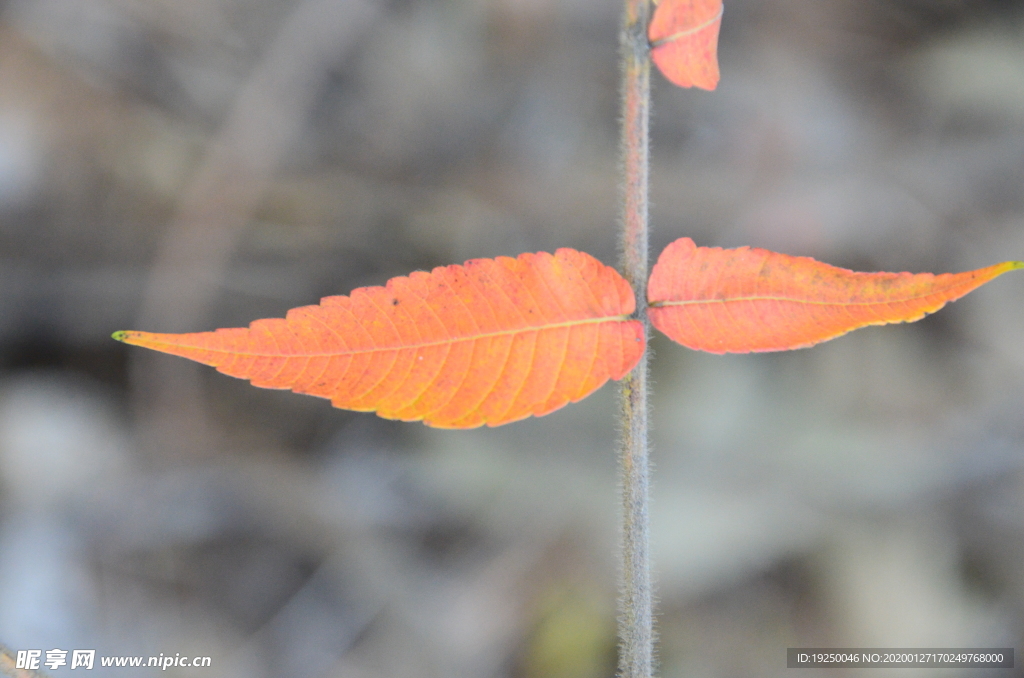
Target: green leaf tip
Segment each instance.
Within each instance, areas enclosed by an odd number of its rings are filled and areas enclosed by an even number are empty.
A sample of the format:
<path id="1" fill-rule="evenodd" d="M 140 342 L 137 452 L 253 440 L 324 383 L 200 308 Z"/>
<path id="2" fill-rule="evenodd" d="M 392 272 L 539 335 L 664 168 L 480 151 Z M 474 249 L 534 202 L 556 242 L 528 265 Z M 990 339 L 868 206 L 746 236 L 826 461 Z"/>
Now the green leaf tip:
<path id="1" fill-rule="evenodd" d="M 116 331 L 110 336 L 115 340 L 121 342 L 125 341 L 126 337 L 127 337 L 128 333 L 127 331 Z"/>

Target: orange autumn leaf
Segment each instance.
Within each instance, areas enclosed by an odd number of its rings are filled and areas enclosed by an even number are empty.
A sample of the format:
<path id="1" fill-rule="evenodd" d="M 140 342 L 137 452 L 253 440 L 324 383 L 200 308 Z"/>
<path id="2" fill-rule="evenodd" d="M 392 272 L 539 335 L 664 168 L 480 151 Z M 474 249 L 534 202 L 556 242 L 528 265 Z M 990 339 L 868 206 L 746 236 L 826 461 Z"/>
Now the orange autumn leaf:
<path id="1" fill-rule="evenodd" d="M 636 306 L 632 288 L 616 271 L 587 254 L 561 248 L 555 253 L 522 254 L 517 258 L 480 259 L 388 280 L 385 287 L 358 288 L 348 296 L 325 297 L 319 305 L 291 309 L 285 319 L 257 319 L 248 327 L 187 334 L 160 334 L 132 331 L 114 333 L 114 339 L 212 365 L 225 374 L 250 380 L 254 386 L 286 389 L 330 399 L 337 408 L 377 412 L 379 416 L 448 428 L 494 426 L 549 412 L 583 398 L 611 379 L 621 379 L 638 361 L 646 346 L 642 324 L 628 318 Z"/>
<path id="2" fill-rule="evenodd" d="M 681 238 L 665 248 L 653 270 L 648 285 L 649 314 L 652 324 L 675 341 L 690 348 L 719 354 L 785 350 L 807 347 L 864 326 L 916 321 L 1011 269 L 1024 268 L 1024 262 L 1007 262 L 959 274 L 863 273 L 834 267 L 807 257 L 790 256 L 756 248 L 729 249 L 698 247 L 688 238 Z"/>
<path id="3" fill-rule="evenodd" d="M 661 0 L 656 7 L 648 29 L 648 37 L 651 47 L 651 58 L 665 77 L 674 84 L 681 87 L 697 87 L 707 90 L 714 90 L 719 80 L 719 71 L 717 57 L 717 45 L 723 9 L 722 0 Z"/>

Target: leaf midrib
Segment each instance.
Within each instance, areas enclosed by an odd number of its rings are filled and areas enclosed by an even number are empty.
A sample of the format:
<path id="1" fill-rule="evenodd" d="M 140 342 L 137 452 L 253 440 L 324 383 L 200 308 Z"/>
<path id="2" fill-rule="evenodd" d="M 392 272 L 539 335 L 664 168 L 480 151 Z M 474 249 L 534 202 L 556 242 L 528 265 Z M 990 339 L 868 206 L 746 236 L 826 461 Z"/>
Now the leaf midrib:
<path id="1" fill-rule="evenodd" d="M 881 301 L 864 301 L 860 302 L 848 301 L 819 301 L 789 297 L 773 296 L 759 296 L 733 297 L 717 299 L 669 300 L 648 303 L 651 308 L 717 303 L 772 301 L 779 301 L 810 305 L 829 306 L 865 306 L 886 305 L 894 303 L 904 303 L 943 293 L 940 290 L 921 295 Z"/>
<path id="2" fill-rule="evenodd" d="M 916 301 L 936 294 L 941 295 L 947 291 L 965 283 L 977 282 L 977 277 L 967 281 L 957 281 L 942 287 L 935 287 L 924 293 L 879 301 L 863 301 L 859 302 L 849 301 L 820 301 L 782 296 L 763 296 L 759 295 L 716 299 L 648 301 L 649 308 L 690 305 L 709 303 L 718 303 L 766 301 L 779 301 L 810 305 L 831 306 L 867 306 Z M 1024 262 L 1018 261 L 1007 261 L 984 268 L 971 272 L 985 272 L 985 274 L 978 276 L 981 280 L 969 292 L 1000 276 L 1009 271 L 1024 268 Z M 987 271 L 994 271 L 990 276 Z M 945 274 L 956 276 L 962 274 Z M 949 299 L 943 301 L 949 303 Z"/>
<path id="3" fill-rule="evenodd" d="M 524 333 L 558 329 L 583 325 L 610 322 L 622 322 L 635 319 L 628 315 L 618 315 L 567 321 L 557 323 L 526 327 L 476 334 L 468 336 L 392 346 L 381 346 L 364 349 L 331 351 L 327 352 L 277 353 L 222 349 L 183 343 L 175 343 L 164 341 L 146 340 L 145 345 L 155 349 L 159 346 L 198 350 L 237 356 L 281 358 L 309 358 L 354 355 L 387 351 L 419 349 Z M 144 336 L 151 333 L 140 333 Z"/>
<path id="4" fill-rule="evenodd" d="M 656 48 L 668 43 L 690 35 L 695 34 L 713 24 L 717 21 L 722 18 L 724 11 L 724 5 L 722 5 L 716 15 L 698 25 L 669 35 L 651 42 L 651 48 Z"/>

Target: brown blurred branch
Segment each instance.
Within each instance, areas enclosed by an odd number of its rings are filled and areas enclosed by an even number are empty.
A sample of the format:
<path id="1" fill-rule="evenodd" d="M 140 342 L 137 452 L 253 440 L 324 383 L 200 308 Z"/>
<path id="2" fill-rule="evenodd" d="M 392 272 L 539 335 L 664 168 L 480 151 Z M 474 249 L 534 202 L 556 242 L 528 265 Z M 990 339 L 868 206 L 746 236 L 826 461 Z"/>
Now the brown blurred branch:
<path id="1" fill-rule="evenodd" d="M 14 654 L 5 646 L 0 643 L 0 674 L 13 678 L 48 678 L 46 674 L 38 671 L 16 668 L 16 660 Z"/>
<path id="2" fill-rule="evenodd" d="M 377 11 L 369 0 L 304 0 L 288 19 L 240 91 L 231 110 L 182 195 L 177 212 L 161 240 L 145 291 L 137 325 L 141 329 L 165 331 L 199 331 L 220 284 L 235 246 L 290 145 L 298 137 L 326 71 L 337 64 Z M 141 422 L 154 443 L 172 442 L 180 452 L 205 447 L 206 425 L 196 368 L 191 365 L 165 362 L 153 354 L 133 351 L 133 380 Z"/>
<path id="3" fill-rule="evenodd" d="M 649 501 L 647 376 L 649 355 L 646 351 L 637 366 L 621 383 L 622 437 L 620 457 L 623 511 L 623 577 L 620 607 L 620 675 L 624 678 L 648 678 L 652 675 L 653 659 L 652 599 L 649 554 Z M 633 287 L 637 298 L 637 317 L 645 324 L 645 334 L 650 334 L 645 302 L 648 271 L 648 212 L 650 61 L 646 31 L 649 19 L 649 0 L 626 0 L 620 43 L 622 74 L 621 146 L 624 188 L 621 233 L 623 274 Z"/>

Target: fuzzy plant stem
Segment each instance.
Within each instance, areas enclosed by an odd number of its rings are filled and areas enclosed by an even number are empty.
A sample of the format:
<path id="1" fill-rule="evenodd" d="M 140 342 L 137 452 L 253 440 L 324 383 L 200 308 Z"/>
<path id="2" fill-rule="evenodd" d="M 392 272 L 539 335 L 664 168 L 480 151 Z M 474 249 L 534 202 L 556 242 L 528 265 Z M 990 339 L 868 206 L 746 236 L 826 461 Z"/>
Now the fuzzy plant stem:
<path id="1" fill-rule="evenodd" d="M 648 678 L 652 676 L 654 643 L 649 545 L 649 498 L 647 377 L 648 361 L 646 352 L 633 371 L 621 382 L 622 434 L 620 457 L 623 512 L 623 554 L 619 628 L 620 646 L 619 675 L 623 678 Z M 648 0 L 626 0 L 620 42 L 622 73 L 621 146 L 624 189 L 621 238 L 623 274 L 636 292 L 638 317 L 644 324 L 646 334 L 650 333 L 646 310 L 646 283 L 648 275 L 648 205 L 650 74 L 649 48 L 646 33 L 650 12 Z"/>

